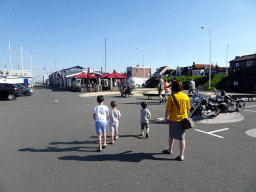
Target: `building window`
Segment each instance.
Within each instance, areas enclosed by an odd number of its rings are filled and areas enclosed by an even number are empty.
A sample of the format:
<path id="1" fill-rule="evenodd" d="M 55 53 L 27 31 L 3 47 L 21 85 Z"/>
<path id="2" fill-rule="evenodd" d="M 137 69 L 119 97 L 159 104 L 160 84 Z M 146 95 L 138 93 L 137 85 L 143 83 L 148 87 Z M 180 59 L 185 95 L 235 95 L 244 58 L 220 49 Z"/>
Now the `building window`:
<path id="1" fill-rule="evenodd" d="M 137 73 L 137 69 L 135 68 L 134 67 L 134 72 Z"/>
<path id="2" fill-rule="evenodd" d="M 27 76 L 27 73 L 24 73 L 24 76 Z"/>
<path id="3" fill-rule="evenodd" d="M 251 60 L 248 60 L 247 63 L 247 67 L 251 66 L 251 62 L 252 64 Z"/>
<path id="4" fill-rule="evenodd" d="M 18 73 L 15 73 L 16 76 L 18 76 Z"/>
<path id="5" fill-rule="evenodd" d="M 239 63 L 236 63 L 236 68 L 239 68 Z"/>

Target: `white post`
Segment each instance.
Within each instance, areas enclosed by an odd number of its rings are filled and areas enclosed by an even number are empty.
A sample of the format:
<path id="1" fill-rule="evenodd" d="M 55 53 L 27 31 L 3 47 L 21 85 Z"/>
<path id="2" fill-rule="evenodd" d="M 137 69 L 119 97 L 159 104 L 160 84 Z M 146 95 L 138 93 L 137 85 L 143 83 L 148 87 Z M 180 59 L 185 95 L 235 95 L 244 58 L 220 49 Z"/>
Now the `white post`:
<path id="1" fill-rule="evenodd" d="M 210 31 L 206 28 L 204 27 L 200 27 L 203 29 L 205 29 L 209 32 L 210 36 L 210 53 L 209 66 L 209 71 L 211 67 L 211 65 L 210 67 L 211 63 L 211 35 Z M 210 72 L 209 73 L 209 90 L 210 88 L 210 83 L 211 79 Z"/>

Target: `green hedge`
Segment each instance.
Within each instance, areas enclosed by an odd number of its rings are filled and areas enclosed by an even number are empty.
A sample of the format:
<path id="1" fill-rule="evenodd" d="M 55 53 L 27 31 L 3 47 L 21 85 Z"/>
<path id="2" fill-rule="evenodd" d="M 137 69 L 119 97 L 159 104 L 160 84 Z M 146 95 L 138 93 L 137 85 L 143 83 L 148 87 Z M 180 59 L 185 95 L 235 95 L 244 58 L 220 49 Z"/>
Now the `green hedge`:
<path id="1" fill-rule="evenodd" d="M 223 79 L 229 75 L 215 75 L 214 78 L 211 79 L 210 90 L 214 90 L 215 87 L 217 83 L 221 81 Z M 203 87 L 205 85 L 207 85 L 207 90 L 209 87 L 209 81 L 208 81 L 201 86 Z"/>

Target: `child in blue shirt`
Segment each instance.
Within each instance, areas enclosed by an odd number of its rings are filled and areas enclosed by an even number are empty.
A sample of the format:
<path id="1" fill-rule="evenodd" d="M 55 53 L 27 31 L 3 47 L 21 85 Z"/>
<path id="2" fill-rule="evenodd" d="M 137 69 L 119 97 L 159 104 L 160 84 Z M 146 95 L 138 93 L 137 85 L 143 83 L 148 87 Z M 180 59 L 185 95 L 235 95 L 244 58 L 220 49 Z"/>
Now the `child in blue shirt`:
<path id="1" fill-rule="evenodd" d="M 99 147 L 97 151 L 100 152 L 102 151 L 102 148 L 104 148 L 107 146 L 106 141 L 106 131 L 107 123 L 109 116 L 109 110 L 107 106 L 102 104 L 104 103 L 104 97 L 101 95 L 97 97 L 97 99 L 98 105 L 94 107 L 93 112 L 93 117 L 95 120 L 96 135 L 97 133 L 98 135 L 98 137 Z M 101 139 L 103 133 L 103 145 L 102 147 L 102 143 Z"/>

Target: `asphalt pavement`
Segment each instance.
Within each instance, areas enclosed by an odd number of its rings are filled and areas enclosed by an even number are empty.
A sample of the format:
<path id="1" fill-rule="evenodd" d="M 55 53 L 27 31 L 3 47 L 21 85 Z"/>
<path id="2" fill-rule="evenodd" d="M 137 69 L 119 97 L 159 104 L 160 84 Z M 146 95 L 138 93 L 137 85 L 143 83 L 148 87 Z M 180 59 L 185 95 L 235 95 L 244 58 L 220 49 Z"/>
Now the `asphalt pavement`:
<path id="1" fill-rule="evenodd" d="M 1 168 L 0 181 L 0 191 L 86 191 L 198 191 L 256 191 L 256 149 L 255 125 L 256 101 L 246 102 L 246 109 L 240 113 L 235 112 L 221 115 L 219 119 L 210 119 L 214 123 L 197 121 L 194 128 L 186 131 L 186 141 L 185 160 L 181 162 L 176 158 L 179 154 L 179 142 L 175 141 L 172 155 L 161 154 L 162 150 L 168 147 L 168 126 L 155 120 L 164 116 L 165 108 L 165 103 L 160 103 L 157 98 L 149 100 L 141 94 L 143 90 L 135 96 L 128 98 L 121 97 L 119 92 L 104 95 L 106 105 L 110 108 L 110 102 L 115 100 L 122 115 L 120 120 L 119 133 L 119 138 L 114 145 L 108 144 L 106 148 L 100 153 L 96 151 L 98 147 L 92 114 L 93 107 L 97 105 L 96 96 L 101 93 L 93 93 L 96 95 L 84 96 L 77 92 L 70 92 L 43 86 L 35 88 L 35 95 L 27 97 L 20 97 L 13 101 L 0 100 L 0 139 L 1 149 L 0 164 Z M 140 134 L 140 105 L 141 101 L 146 101 L 152 116 L 149 139 L 140 139 L 136 136 Z M 107 136 L 110 131 L 107 127 Z M 106 143 L 110 142 L 109 136 Z M 228 121 L 231 117 L 234 121 Z"/>

